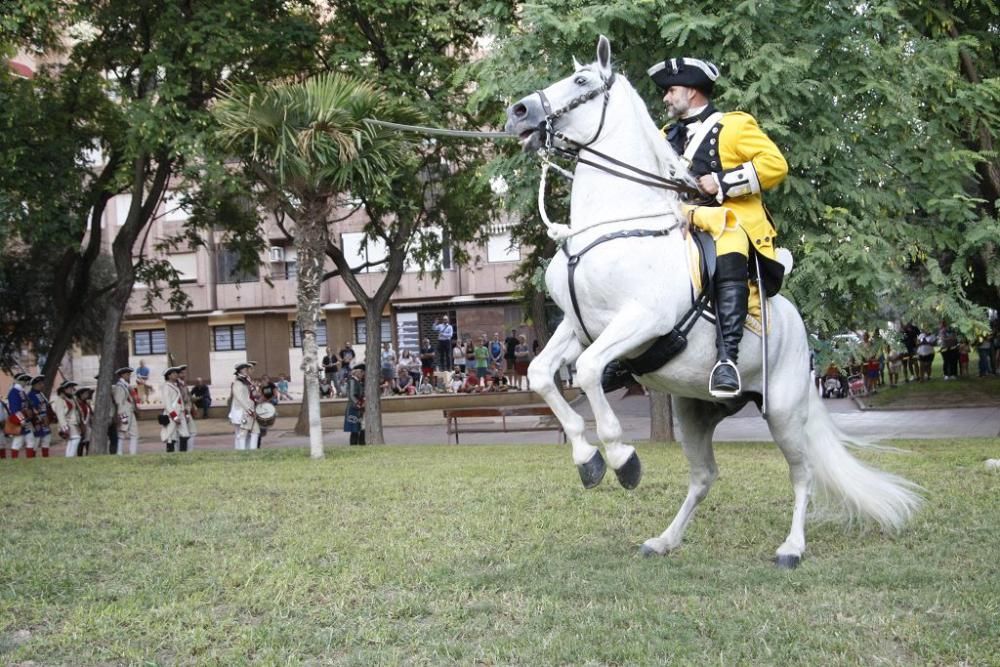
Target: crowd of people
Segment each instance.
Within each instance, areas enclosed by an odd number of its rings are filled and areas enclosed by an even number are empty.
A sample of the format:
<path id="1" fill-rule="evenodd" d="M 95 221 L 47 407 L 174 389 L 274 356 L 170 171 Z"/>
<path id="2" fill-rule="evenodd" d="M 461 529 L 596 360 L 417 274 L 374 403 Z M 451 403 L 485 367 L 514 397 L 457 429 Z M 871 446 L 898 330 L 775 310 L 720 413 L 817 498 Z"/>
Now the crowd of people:
<path id="1" fill-rule="evenodd" d="M 971 338 L 964 335 L 945 320 L 937 327 L 919 327 L 912 323 L 905 324 L 893 341 L 864 332 L 859 342 L 851 346 L 851 352 L 842 366 L 833 360 L 827 365 L 820 378 L 824 396 L 845 396 L 851 394 L 872 394 L 884 387 L 895 388 L 901 383 L 928 382 L 933 379 L 933 368 L 936 355 L 941 357 L 941 375 L 943 380 L 950 381 L 971 375 L 970 366 L 973 350 L 977 357 L 978 377 L 1000 375 L 1000 326 L 994 326 L 992 333 Z"/>
<path id="2" fill-rule="evenodd" d="M 454 340 L 454 330 L 446 316 L 435 321 L 436 345 L 425 337 L 417 350 L 402 349 L 397 353 L 390 342 L 384 342 L 379 362 L 382 396 L 401 396 L 438 393 L 485 393 L 531 389 L 526 370 L 537 349 L 528 345 L 526 336 L 514 330 L 502 341 L 499 332 Z M 88 455 L 92 438 L 94 387 L 82 387 L 72 379 L 61 383 L 50 398 L 44 390 L 45 377 L 19 372 L 4 401 L 0 400 L 0 458 L 18 458 L 23 450 L 26 458 L 49 457 L 54 434 L 65 443 L 65 457 Z M 158 417 L 160 440 L 166 452 L 186 452 L 193 449 L 198 430 L 196 420 L 208 418 L 213 399 L 211 389 L 200 377 L 189 383 L 186 364 L 172 366 L 163 371 L 163 383 L 150 382 L 151 370 L 142 359 L 137 366 L 116 368 L 112 387 L 113 411 L 108 433 L 111 454 L 137 454 L 139 442 L 138 405 L 150 403 L 154 392 L 163 405 Z M 234 447 L 239 450 L 257 449 L 275 419 L 277 404 L 291 399 L 288 376 L 251 375 L 255 361 L 237 363 L 231 388 L 229 420 L 234 429 Z M 320 396 L 347 398 L 344 430 L 351 433 L 351 444 L 364 444 L 363 416 L 365 364 L 359 362 L 349 341 L 335 354 L 329 347 L 321 361 Z"/>

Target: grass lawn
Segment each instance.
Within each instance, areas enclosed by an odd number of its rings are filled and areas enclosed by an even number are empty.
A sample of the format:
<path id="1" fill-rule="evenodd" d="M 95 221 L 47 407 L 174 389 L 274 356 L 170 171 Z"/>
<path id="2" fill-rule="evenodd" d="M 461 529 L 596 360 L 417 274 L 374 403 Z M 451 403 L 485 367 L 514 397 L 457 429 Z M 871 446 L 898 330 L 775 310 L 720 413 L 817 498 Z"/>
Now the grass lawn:
<path id="1" fill-rule="evenodd" d="M 991 376 L 980 378 L 976 376 L 959 378 L 955 380 L 945 381 L 938 370 L 929 382 L 918 382 L 902 383 L 893 388 L 887 386 L 880 388 L 876 394 L 862 398 L 867 407 L 875 409 L 921 409 L 996 406 L 1000 409 L 1000 376 Z"/>
<path id="2" fill-rule="evenodd" d="M 665 529 L 686 491 L 686 464 L 676 446 L 646 445 L 641 451 L 646 475 L 637 491 L 623 491 L 610 475 L 596 490 L 583 491 L 566 448 L 554 445 L 336 448 L 321 462 L 311 462 L 300 449 L 153 456 L 0 461 L 4 506 L 0 527 L 0 664 L 71 665 L 281 664 L 410 665 L 469 664 L 572 665 L 629 664 L 1000 664 L 1000 515 L 997 510 L 999 475 L 984 468 L 983 459 L 1000 456 L 1000 439 L 902 442 L 913 453 L 865 456 L 926 486 L 927 505 L 907 530 L 896 537 L 824 523 L 811 523 L 807 556 L 797 571 L 778 571 L 769 561 L 788 530 L 792 501 L 786 466 L 773 444 L 727 444 L 716 448 L 722 475 L 691 525 L 683 549 L 665 558 L 637 558 L 638 544 Z"/>

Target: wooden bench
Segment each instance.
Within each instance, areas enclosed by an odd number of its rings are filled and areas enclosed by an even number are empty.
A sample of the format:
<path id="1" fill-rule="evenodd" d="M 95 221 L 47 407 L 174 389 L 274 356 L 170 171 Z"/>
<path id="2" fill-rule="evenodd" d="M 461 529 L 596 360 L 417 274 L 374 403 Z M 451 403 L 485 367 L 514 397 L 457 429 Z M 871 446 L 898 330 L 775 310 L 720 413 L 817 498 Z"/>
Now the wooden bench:
<path id="1" fill-rule="evenodd" d="M 524 407 L 486 407 L 445 409 L 443 413 L 447 421 L 447 431 L 450 441 L 453 434 L 455 439 L 455 444 L 459 444 L 460 433 L 498 433 L 538 431 L 560 431 L 560 442 L 566 442 L 566 437 L 561 424 L 557 421 L 553 424 L 537 424 L 530 426 L 518 424 L 508 424 L 507 417 L 555 417 L 548 406 L 526 406 Z M 485 423 L 479 422 L 460 428 L 460 421 L 469 418 L 498 418 L 502 419 L 500 424 Z"/>

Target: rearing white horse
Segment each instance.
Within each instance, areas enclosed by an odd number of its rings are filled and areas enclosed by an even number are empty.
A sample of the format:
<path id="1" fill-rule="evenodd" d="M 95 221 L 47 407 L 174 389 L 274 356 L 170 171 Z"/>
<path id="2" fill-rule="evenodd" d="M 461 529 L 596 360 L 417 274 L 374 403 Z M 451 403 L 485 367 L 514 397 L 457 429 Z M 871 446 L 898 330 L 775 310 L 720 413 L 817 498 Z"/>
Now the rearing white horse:
<path id="1" fill-rule="evenodd" d="M 586 488 L 600 483 L 606 468 L 601 452 L 584 437 L 584 421 L 563 398 L 552 379 L 562 364 L 576 363 L 577 380 L 589 400 L 608 463 L 626 488 L 635 488 L 642 473 L 635 447 L 622 442 L 622 429 L 601 388 L 602 370 L 612 360 L 635 357 L 672 329 L 693 304 L 688 254 L 677 193 L 611 175 L 599 165 L 623 172 L 606 158 L 652 173 L 686 176 L 678 159 L 653 122 L 641 98 L 623 76 L 612 72 L 610 42 L 601 36 L 595 63 L 577 67 L 572 75 L 518 101 L 508 109 L 507 131 L 520 136 L 525 150 L 537 150 L 547 141 L 569 148 L 584 144 L 607 157 L 588 157 L 597 167 L 578 162 L 573 179 L 570 226 L 549 224 L 549 235 L 564 243 L 546 271 L 547 290 L 566 315 L 548 343 L 529 367 L 529 381 L 556 413 L 572 445 L 572 454 Z M 769 299 L 768 400 L 767 425 L 790 467 L 794 501 L 790 533 L 775 554 L 780 567 L 796 567 L 804 553 L 806 509 L 814 487 L 848 518 L 872 519 L 884 529 L 899 529 L 922 502 L 912 482 L 860 463 L 844 446 L 868 447 L 867 443 L 851 440 L 836 428 L 811 385 L 806 331 L 796 308 L 781 295 Z M 716 360 L 716 328 L 701 318 L 690 331 L 686 349 L 659 370 L 636 378 L 645 386 L 670 393 L 681 429 L 683 450 L 690 464 L 689 493 L 667 530 L 642 544 L 643 555 L 664 554 L 678 547 L 696 506 L 705 498 L 718 473 L 711 441 L 716 424 L 762 393 L 761 346 L 758 336 L 744 336 L 739 355 L 744 395 L 738 399 L 720 400 L 709 395 L 706 380 Z"/>

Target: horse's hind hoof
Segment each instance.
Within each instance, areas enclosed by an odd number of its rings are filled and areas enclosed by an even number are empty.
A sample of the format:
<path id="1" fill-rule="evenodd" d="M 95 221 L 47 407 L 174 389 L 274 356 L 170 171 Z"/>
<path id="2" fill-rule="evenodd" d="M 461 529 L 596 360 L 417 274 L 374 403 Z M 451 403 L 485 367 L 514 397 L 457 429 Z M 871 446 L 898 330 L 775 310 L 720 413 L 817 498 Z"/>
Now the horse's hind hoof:
<path id="1" fill-rule="evenodd" d="M 590 460 L 583 464 L 577 466 L 583 484 L 586 489 L 593 488 L 600 484 L 606 472 L 606 465 L 600 451 L 595 451 Z"/>
<path id="2" fill-rule="evenodd" d="M 639 555 L 644 558 L 648 558 L 661 556 L 661 554 L 651 547 L 645 544 L 640 546 Z"/>
<path id="3" fill-rule="evenodd" d="M 630 490 L 635 488 L 639 485 L 642 474 L 641 464 L 636 452 L 633 453 L 624 465 L 615 471 L 617 477 L 622 487 Z"/>
<path id="4" fill-rule="evenodd" d="M 801 561 L 801 557 L 796 555 L 777 555 L 774 561 L 777 568 L 790 570 L 797 568 Z"/>

